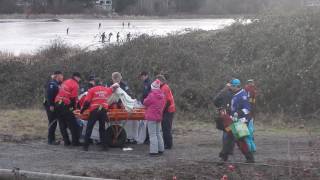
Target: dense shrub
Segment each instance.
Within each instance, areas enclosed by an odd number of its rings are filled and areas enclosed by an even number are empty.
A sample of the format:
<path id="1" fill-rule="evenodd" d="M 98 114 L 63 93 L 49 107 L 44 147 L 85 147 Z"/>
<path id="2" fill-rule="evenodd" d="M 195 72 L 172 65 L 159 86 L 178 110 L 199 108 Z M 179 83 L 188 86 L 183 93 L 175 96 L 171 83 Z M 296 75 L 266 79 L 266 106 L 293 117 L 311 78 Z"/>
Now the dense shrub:
<path id="1" fill-rule="evenodd" d="M 316 13 L 301 13 L 290 16 L 284 16 L 260 17 L 259 20 L 247 25 L 236 24 L 219 32 L 211 31 L 199 31 L 181 35 L 170 35 L 164 38 L 143 36 L 123 45 L 106 47 L 95 51 L 83 52 L 57 45 L 42 51 L 32 57 L 9 58 L 0 62 L 0 101 L 2 106 L 14 106 L 23 107 L 39 103 L 43 93 L 42 88 L 50 73 L 55 70 L 60 69 L 68 76 L 73 71 L 81 71 L 86 77 L 93 73 L 108 80 L 114 70 L 122 72 L 125 79 L 136 93 L 142 85 L 137 76 L 141 70 L 147 70 L 153 75 L 161 72 L 169 75 L 170 84 L 173 89 L 179 109 L 189 111 L 197 111 L 201 109 L 211 109 L 211 99 L 227 81 L 236 76 L 243 81 L 250 78 L 256 79 L 259 89 L 259 96 L 258 103 L 259 111 L 266 112 L 283 112 L 295 115 L 305 115 L 319 112 L 320 102 L 320 82 L 319 78 L 320 70 L 320 64 L 319 60 L 320 54 L 320 15 Z"/>

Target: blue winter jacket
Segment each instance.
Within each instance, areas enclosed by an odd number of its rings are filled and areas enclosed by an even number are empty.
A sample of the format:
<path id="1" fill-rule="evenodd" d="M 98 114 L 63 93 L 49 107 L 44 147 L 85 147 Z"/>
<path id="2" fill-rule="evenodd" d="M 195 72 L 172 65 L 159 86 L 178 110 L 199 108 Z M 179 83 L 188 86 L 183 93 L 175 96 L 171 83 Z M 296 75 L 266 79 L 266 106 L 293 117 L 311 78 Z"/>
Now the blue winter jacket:
<path id="1" fill-rule="evenodd" d="M 237 92 L 237 93 L 233 95 L 231 102 L 231 113 L 232 117 L 235 113 L 238 113 L 238 117 L 239 119 L 244 118 L 248 121 L 251 119 L 250 114 L 251 109 L 250 104 L 248 100 L 248 96 L 247 92 L 243 89 Z"/>

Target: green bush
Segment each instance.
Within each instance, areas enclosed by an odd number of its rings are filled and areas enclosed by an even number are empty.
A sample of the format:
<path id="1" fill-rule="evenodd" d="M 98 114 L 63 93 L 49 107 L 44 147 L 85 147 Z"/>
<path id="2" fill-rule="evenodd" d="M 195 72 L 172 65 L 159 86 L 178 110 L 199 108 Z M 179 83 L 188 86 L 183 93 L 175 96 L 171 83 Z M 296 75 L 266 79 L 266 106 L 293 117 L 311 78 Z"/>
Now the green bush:
<path id="1" fill-rule="evenodd" d="M 69 75 L 74 71 L 80 71 L 85 77 L 93 73 L 109 81 L 112 71 L 121 71 L 124 77 L 138 97 L 141 84 L 137 76 L 141 70 L 148 70 L 153 76 L 161 72 L 169 75 L 169 81 L 174 93 L 179 110 L 187 112 L 205 110 L 212 111 L 212 98 L 220 89 L 223 85 L 233 77 L 238 77 L 244 82 L 250 78 L 255 79 L 259 88 L 258 108 L 259 112 L 283 112 L 293 115 L 307 115 L 319 112 L 320 102 L 320 82 L 319 78 L 320 70 L 319 58 L 320 54 L 320 14 L 308 12 L 287 16 L 264 16 L 248 25 L 237 24 L 220 31 L 197 31 L 182 35 L 169 35 L 163 38 L 144 35 L 125 44 L 107 47 L 98 50 L 86 52 L 66 47 L 62 44 L 57 43 L 31 57 L 8 57 L 0 62 L 0 74 L 1 92 L 0 103 L 2 107 L 26 107 L 41 102 L 43 91 L 43 87 L 51 72 L 58 69 Z"/>

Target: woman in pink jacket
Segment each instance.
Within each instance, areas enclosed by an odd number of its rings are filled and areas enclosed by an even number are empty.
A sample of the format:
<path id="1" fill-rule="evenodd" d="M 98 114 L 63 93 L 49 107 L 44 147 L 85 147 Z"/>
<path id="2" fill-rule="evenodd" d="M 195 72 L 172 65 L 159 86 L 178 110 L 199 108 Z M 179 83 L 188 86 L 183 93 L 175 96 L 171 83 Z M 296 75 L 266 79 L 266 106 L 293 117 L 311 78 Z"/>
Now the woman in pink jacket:
<path id="1" fill-rule="evenodd" d="M 161 134 L 161 123 L 163 115 L 163 111 L 165 106 L 165 97 L 164 93 L 160 90 L 160 83 L 161 83 L 157 78 L 151 85 L 151 91 L 145 100 L 143 104 L 146 106 L 145 119 L 147 120 L 147 124 L 150 141 L 150 154 L 151 156 L 155 156 L 163 154 L 164 150 L 164 147 L 163 138 Z"/>

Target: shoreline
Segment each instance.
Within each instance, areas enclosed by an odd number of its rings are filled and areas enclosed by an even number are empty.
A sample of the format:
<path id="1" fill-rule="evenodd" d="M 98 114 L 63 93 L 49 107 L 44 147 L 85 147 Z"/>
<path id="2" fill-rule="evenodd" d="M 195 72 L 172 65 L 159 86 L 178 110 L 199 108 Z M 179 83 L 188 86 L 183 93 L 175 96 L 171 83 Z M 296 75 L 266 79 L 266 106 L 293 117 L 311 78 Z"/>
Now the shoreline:
<path id="1" fill-rule="evenodd" d="M 29 15 L 28 19 L 25 14 L 0 14 L 0 20 L 9 19 L 26 19 L 24 20 L 33 19 L 104 19 L 125 20 L 138 20 L 159 19 L 226 19 L 243 18 L 247 18 L 256 16 L 251 14 L 243 15 L 208 15 L 188 14 L 176 14 L 164 16 L 142 16 L 126 15 L 122 16 L 118 15 L 110 15 L 88 14 L 61 14 L 57 15 L 53 14 L 35 14 Z"/>

